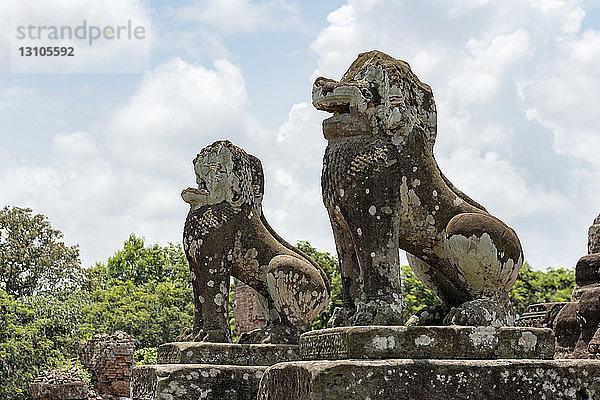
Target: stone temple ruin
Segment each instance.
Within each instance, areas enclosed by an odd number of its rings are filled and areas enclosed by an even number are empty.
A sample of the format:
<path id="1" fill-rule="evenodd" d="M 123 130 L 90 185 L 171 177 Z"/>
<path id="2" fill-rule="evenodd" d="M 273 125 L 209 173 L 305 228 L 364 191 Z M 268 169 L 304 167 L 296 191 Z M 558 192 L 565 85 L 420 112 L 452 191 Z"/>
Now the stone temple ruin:
<path id="1" fill-rule="evenodd" d="M 339 82 L 319 77 L 313 86 L 313 105 L 334 115 L 323 122 L 323 133 L 327 140 L 322 177 L 323 200 L 329 214 L 340 262 L 344 305 L 335 311 L 326 330 L 308 331 L 311 320 L 326 306 L 329 294 L 327 277 L 314 261 L 285 242 L 269 226 L 262 213 L 263 175 L 259 160 L 227 141 L 216 142 L 202 150 L 194 162 L 198 189 L 187 189 L 181 194 L 190 207 L 184 230 L 184 246 L 192 274 L 196 314 L 194 326 L 176 341 L 159 347 L 158 365 L 135 367 L 132 379 L 133 400 L 250 399 L 271 400 L 346 399 L 600 399 L 600 361 L 594 359 L 600 346 L 598 294 L 596 290 L 600 281 L 600 216 L 590 230 L 589 254 L 577 264 L 577 284 L 571 304 L 536 305 L 516 326 L 508 295 L 523 262 L 523 252 L 516 232 L 458 189 L 441 172 L 432 154 L 438 127 L 432 89 L 417 78 L 406 63 L 377 51 L 360 54 Z M 231 275 L 258 291 L 266 312 L 267 326 L 241 338 L 240 343 L 231 344 L 227 323 L 227 294 Z M 398 249 L 406 250 L 412 271 L 443 300 L 441 306 L 424 309 L 403 325 L 403 307 Z"/>
<path id="2" fill-rule="evenodd" d="M 556 348 L 555 353 L 557 358 L 600 359 L 600 331 L 599 327 L 600 319 L 600 215 L 594 221 L 588 232 L 588 254 L 580 258 L 575 267 L 576 277 L 576 286 L 573 291 L 570 302 L 562 303 L 544 303 L 530 305 L 519 322 L 524 326 L 541 326 L 553 328 L 556 338 Z"/>

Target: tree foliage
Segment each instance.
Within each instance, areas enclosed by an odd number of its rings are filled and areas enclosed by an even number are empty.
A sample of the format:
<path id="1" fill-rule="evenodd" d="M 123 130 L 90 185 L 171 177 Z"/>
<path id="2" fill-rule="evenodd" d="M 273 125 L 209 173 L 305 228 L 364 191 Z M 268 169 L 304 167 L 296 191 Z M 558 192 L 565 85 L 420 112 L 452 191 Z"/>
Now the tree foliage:
<path id="1" fill-rule="evenodd" d="M 90 300 L 84 311 L 83 329 L 87 336 L 98 333 L 112 334 L 115 330 L 122 330 L 135 337 L 137 348 L 155 347 L 175 339 L 182 329 L 193 324 L 193 303 L 189 269 L 182 247 L 171 243 L 166 246 L 155 245 L 146 246 L 143 239 L 132 235 L 124 242 L 123 248 L 115 252 L 105 264 L 98 264 L 89 270 L 92 290 L 89 294 Z"/>
<path id="2" fill-rule="evenodd" d="M 0 288 L 0 398 L 8 400 L 20 400 L 29 399 L 28 384 L 43 370 L 52 369 L 75 355 L 82 333 L 79 328 L 81 304 L 76 296 L 64 296 L 61 292 L 56 295 L 46 294 L 29 297 L 21 297 L 16 299 Z"/>
<path id="3" fill-rule="evenodd" d="M 510 293 L 510 297 L 517 315 L 522 315 L 527 306 L 535 303 L 554 302 L 565 302 L 570 300 L 571 294 L 575 285 L 575 271 L 562 268 L 549 268 L 545 270 L 535 270 L 525 261 L 520 271 L 517 279 Z"/>
<path id="4" fill-rule="evenodd" d="M 169 243 L 166 247 L 155 244 L 151 246 L 145 246 L 144 239 L 131 234 L 124 243 L 122 249 L 116 251 L 114 255 L 108 258 L 107 263 L 97 265 L 89 270 L 89 276 L 98 284 L 105 287 L 122 282 L 130 281 L 136 286 L 150 283 L 171 282 L 185 285 L 189 285 L 189 269 L 185 255 L 180 245 Z"/>
<path id="5" fill-rule="evenodd" d="M 11 207 L 4 207 L 0 212 L 0 289 L 15 297 L 30 296 L 44 291 L 71 288 L 80 283 L 81 273 L 78 246 L 67 246 L 62 241 L 63 236 L 61 232 L 52 228 L 47 218 L 39 214 L 33 215 L 31 210 L 27 208 Z"/>
<path id="6" fill-rule="evenodd" d="M 406 304 L 406 307 L 404 311 L 404 319 L 406 320 L 422 308 L 426 306 L 431 306 L 441 304 L 439 297 L 429 290 L 425 286 L 416 276 L 409 266 L 401 266 L 401 271 L 403 298 Z"/>

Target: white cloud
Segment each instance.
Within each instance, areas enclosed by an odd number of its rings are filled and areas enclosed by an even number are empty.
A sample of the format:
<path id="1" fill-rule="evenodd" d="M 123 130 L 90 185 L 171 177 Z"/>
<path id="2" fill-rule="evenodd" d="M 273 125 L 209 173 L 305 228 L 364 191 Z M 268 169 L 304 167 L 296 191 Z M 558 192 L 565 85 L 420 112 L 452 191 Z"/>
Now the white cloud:
<path id="1" fill-rule="evenodd" d="M 244 81 L 239 68 L 224 60 L 215 61 L 214 70 L 191 64 L 179 59 L 173 59 L 147 74 L 136 92 L 117 112 L 109 127 L 110 145 L 120 162 L 129 167 L 140 168 L 161 176 L 180 175 L 186 172 L 190 162 L 202 146 L 218 139 L 229 138 L 246 138 L 246 126 L 249 116 L 247 112 L 248 102 Z"/>
<path id="2" fill-rule="evenodd" d="M 438 107 L 438 141 L 435 150 L 441 166 L 454 183 L 520 231 L 528 259 L 536 266 L 555 265 L 572 266 L 581 254 L 587 229 L 600 206 L 591 200 L 600 180 L 600 163 L 597 151 L 600 146 L 600 131 L 597 127 L 596 107 L 600 102 L 600 32 L 593 30 L 580 32 L 586 13 L 583 1 L 575 0 L 511 0 L 500 2 L 469 0 L 423 3 L 348 0 L 343 6 L 329 14 L 327 27 L 321 31 L 311 47 L 318 57 L 318 70 L 313 74 L 339 79 L 359 52 L 377 49 L 409 62 L 418 76 L 433 87 Z M 553 236 L 547 232 L 561 233 Z"/>
<path id="3" fill-rule="evenodd" d="M 303 26 L 301 15 L 294 3 L 283 0 L 270 0 L 255 2 L 248 0 L 210 0 L 182 8 L 178 13 L 179 19 L 185 21 L 196 21 L 211 26 L 225 34 L 254 31 L 258 29 L 279 30 Z"/>
<path id="4" fill-rule="evenodd" d="M 33 93 L 28 89 L 24 87 L 20 86 L 11 86 L 0 90 L 0 109 L 12 107 L 24 104 L 27 101 L 32 99 Z"/>
<path id="5" fill-rule="evenodd" d="M 316 248 L 336 252 L 327 214 L 322 202 L 320 181 L 322 161 L 326 142 L 321 133 L 321 123 L 325 114 L 306 103 L 293 104 L 286 121 L 281 124 L 277 131 L 277 143 L 267 151 L 260 155 L 265 169 L 266 186 L 264 200 L 265 214 L 275 229 L 288 241 L 309 240 Z"/>
<path id="6" fill-rule="evenodd" d="M 50 217 L 53 224 L 63 231 L 68 242 L 75 241 L 80 244 L 85 263 L 104 260 L 121 245 L 122 241 L 132 232 L 146 236 L 149 240 L 164 243 L 179 240 L 188 206 L 179 198 L 181 190 L 195 183 L 191 161 L 202 147 L 218 139 L 229 138 L 235 143 L 244 146 L 249 130 L 256 126 L 247 110 L 248 102 L 244 82 L 239 68 L 226 61 L 216 61 L 213 69 L 187 63 L 176 58 L 149 72 L 129 99 L 110 116 L 105 135 L 95 135 L 82 131 L 55 134 L 51 144 L 49 161 L 23 162 L 0 169 L 0 187 L 12 189 L 0 192 L 0 203 L 29 207 Z"/>

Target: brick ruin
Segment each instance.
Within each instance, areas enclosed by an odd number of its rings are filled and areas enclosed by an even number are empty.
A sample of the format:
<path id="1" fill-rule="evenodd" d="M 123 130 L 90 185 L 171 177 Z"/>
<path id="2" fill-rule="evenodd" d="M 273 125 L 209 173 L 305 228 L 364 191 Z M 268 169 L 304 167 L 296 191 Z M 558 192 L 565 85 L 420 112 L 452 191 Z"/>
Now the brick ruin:
<path id="1" fill-rule="evenodd" d="M 134 365 L 135 340 L 126 333 L 121 331 L 117 331 L 112 335 L 102 334 L 94 336 L 79 347 L 79 359 L 88 370 L 92 373 L 94 381 L 96 382 L 98 390 L 101 394 L 117 397 L 129 397 L 130 389 L 131 372 Z"/>
<path id="2" fill-rule="evenodd" d="M 112 335 L 103 334 L 95 335 L 80 346 L 78 359 L 92 375 L 92 380 L 96 383 L 97 392 L 88 387 L 83 380 L 81 370 L 74 365 L 77 359 L 71 361 L 72 366 L 66 370 L 57 370 L 41 373 L 30 386 L 30 394 L 32 398 L 44 400 L 108 400 L 130 396 L 130 385 L 132 370 L 134 363 L 135 340 L 126 333 L 118 330 Z"/>
<path id="3" fill-rule="evenodd" d="M 253 331 L 252 330 L 266 326 L 266 318 L 263 309 L 260 304 L 257 292 L 253 289 L 239 280 L 235 278 L 235 297 L 234 304 L 235 330 L 238 337 L 241 333 Z"/>

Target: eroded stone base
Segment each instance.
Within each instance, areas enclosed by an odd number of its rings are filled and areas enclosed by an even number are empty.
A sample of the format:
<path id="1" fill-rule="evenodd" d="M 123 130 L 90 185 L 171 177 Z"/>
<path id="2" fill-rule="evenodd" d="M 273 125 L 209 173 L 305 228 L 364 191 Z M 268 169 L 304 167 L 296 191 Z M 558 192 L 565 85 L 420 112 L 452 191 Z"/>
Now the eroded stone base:
<path id="1" fill-rule="evenodd" d="M 600 361 L 590 360 L 347 360 L 343 361 L 315 361 L 293 362 L 278 364 L 267 369 L 260 388 L 258 400 L 274 400 L 381 399 L 442 400 L 455 399 L 459 400 L 502 399 L 544 399 L 548 400 L 569 399 L 580 400 L 600 398 Z"/>
<path id="2" fill-rule="evenodd" d="M 171 364 L 164 365 L 141 366 L 134 368 L 131 385 L 132 400 L 221 400 L 225 399 L 232 400 L 256 400 L 260 381 L 267 366 L 240 366 L 197 364 Z"/>
<path id="3" fill-rule="evenodd" d="M 31 398 L 43 400 L 86 400 L 88 397 L 88 390 L 87 385 L 83 382 L 78 382 L 59 384 L 51 384 L 40 382 L 34 382 L 29 385 Z"/>
<path id="4" fill-rule="evenodd" d="M 308 332 L 300 337 L 300 351 L 304 360 L 368 359 L 498 359 L 507 358 L 530 359 L 552 359 L 554 354 L 554 337 L 551 329 L 515 327 L 500 327 L 430 326 L 426 327 L 412 326 L 360 326 L 337 328 Z"/>
<path id="5" fill-rule="evenodd" d="M 192 342 L 175 342 L 161 345 L 158 350 L 158 364 L 204 364 L 269 366 L 279 362 L 300 360 L 299 350 L 299 346 L 295 345 L 267 344 L 240 344 L 218 343 Z"/>

